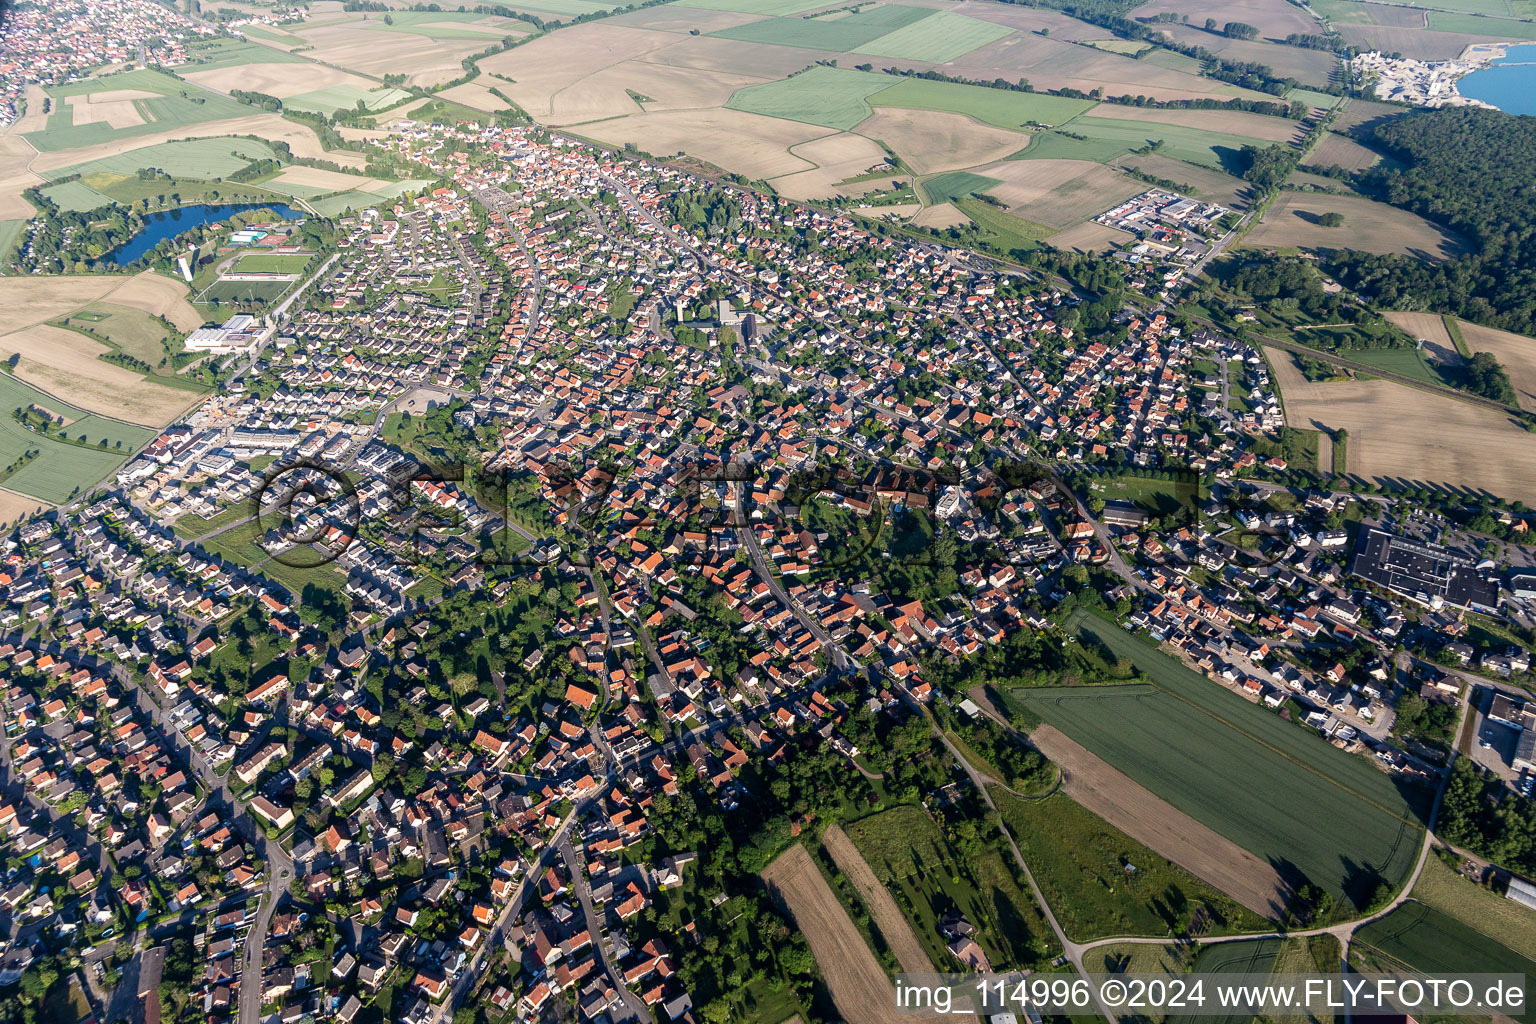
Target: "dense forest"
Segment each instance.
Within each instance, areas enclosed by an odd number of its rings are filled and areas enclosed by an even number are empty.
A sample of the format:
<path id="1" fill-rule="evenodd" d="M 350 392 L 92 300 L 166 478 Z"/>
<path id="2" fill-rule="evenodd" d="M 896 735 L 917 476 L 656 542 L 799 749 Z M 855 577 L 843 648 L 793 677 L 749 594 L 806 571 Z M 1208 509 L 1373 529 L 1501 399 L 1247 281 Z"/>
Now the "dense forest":
<path id="1" fill-rule="evenodd" d="M 1454 763 L 1443 799 L 1437 832 L 1445 840 L 1490 859 L 1503 866 L 1528 874 L 1536 872 L 1536 800 L 1521 797 L 1509 791 L 1498 778 L 1482 772 L 1467 758 L 1460 758 Z"/>
<path id="2" fill-rule="evenodd" d="M 1474 248 L 1471 253 L 1434 266 L 1404 257 L 1339 252 L 1332 267 L 1346 285 L 1373 297 L 1384 307 L 1448 311 L 1478 322 L 1527 334 L 1536 334 L 1536 119 L 1481 108 L 1455 107 L 1413 113 L 1383 122 L 1367 133 L 1366 141 L 1396 158 L 1365 173 L 1360 184 L 1373 195 L 1451 227 L 1469 238 Z"/>

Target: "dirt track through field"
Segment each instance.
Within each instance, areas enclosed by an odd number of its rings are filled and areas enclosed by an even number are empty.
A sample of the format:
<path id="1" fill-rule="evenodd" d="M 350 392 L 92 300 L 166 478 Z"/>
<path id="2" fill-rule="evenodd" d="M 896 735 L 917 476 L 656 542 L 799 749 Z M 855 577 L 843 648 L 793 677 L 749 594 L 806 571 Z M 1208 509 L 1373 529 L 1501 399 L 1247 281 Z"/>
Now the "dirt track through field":
<path id="1" fill-rule="evenodd" d="M 804 847 L 793 844 L 761 873 L 773 897 L 785 906 L 809 944 L 840 1015 L 851 1024 L 933 1024 L 950 1019 L 939 1015 L 907 1016 L 895 1011 L 895 988 Z"/>
<path id="2" fill-rule="evenodd" d="M 1063 771 L 1062 788 L 1073 800 L 1165 858 L 1221 890 L 1255 912 L 1273 919 L 1285 905 L 1290 888 L 1274 867 L 1175 808 L 1051 726 L 1042 724 L 1028 735 L 1031 742 Z"/>
<path id="3" fill-rule="evenodd" d="M 909 922 L 887 889 L 879 880 L 847 835 L 837 825 L 831 825 L 823 836 L 823 845 L 858 892 L 878 930 L 897 958 L 906 973 L 935 973 L 935 968 Z"/>

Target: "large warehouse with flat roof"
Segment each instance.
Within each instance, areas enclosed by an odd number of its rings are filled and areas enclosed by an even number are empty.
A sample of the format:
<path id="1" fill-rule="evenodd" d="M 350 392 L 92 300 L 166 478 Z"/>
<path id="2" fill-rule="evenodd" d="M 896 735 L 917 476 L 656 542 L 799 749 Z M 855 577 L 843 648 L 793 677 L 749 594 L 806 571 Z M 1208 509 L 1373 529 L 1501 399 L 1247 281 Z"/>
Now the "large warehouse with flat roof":
<path id="1" fill-rule="evenodd" d="M 1473 562 L 1442 547 L 1406 539 L 1371 527 L 1362 533 L 1353 566 L 1356 575 L 1411 599 L 1430 605 L 1436 600 L 1459 607 L 1495 612 L 1498 606 L 1499 586 L 1497 582 L 1479 573 Z"/>

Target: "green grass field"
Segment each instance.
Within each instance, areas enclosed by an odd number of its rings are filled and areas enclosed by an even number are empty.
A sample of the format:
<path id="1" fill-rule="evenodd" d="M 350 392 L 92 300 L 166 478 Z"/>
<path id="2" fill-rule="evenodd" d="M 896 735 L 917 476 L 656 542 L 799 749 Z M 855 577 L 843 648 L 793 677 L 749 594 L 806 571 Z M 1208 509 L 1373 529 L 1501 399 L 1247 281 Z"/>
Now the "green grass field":
<path id="1" fill-rule="evenodd" d="M 167 362 L 163 372 L 155 376 L 175 376 L 168 359 L 170 352 L 182 350 L 178 335 L 173 334 L 157 319 L 145 311 L 108 302 L 95 302 L 57 323 L 86 333 L 93 339 L 101 342 L 158 370 L 162 361 Z"/>
<path id="2" fill-rule="evenodd" d="M 994 967 L 1035 965 L 1047 951 L 1055 953 L 1054 941 L 1040 912 L 1004 863 L 998 849 L 988 847 L 970 861 L 959 856 L 930 817 L 919 807 L 901 806 L 846 824 L 845 830 L 877 877 L 895 894 L 936 966 L 947 962 L 937 922 L 947 907 L 958 907 L 978 929 L 977 939 Z"/>
<path id="3" fill-rule="evenodd" d="M 178 66 L 175 70 L 179 75 L 228 67 L 262 63 L 306 63 L 305 58 L 272 48 L 232 38 L 219 38 L 192 44 L 189 48 L 190 63 Z M 259 37 L 282 40 L 285 34 L 270 30 L 264 33 L 252 31 L 260 26 L 247 25 L 240 28 L 240 32 L 248 32 Z M 287 36 L 288 41 L 303 42 L 296 37 Z"/>
<path id="4" fill-rule="evenodd" d="M 1094 481 L 1092 493 L 1108 501 L 1129 502 L 1155 515 L 1172 515 L 1181 511 L 1192 512 L 1200 500 L 1198 481 L 1186 483 L 1137 477 L 1126 477 L 1104 481 Z"/>
<path id="5" fill-rule="evenodd" d="M 211 285 L 196 297 L 195 302 L 201 303 L 214 301 L 221 302 L 229 302 L 237 299 L 254 301 L 271 302 L 280 298 L 295 284 L 284 281 L 220 281 Z"/>
<path id="6" fill-rule="evenodd" d="M 235 273 L 262 273 L 295 274 L 303 270 L 312 258 L 312 254 L 247 253 L 241 256 L 231 271 Z"/>
<path id="7" fill-rule="evenodd" d="M 1266 922 L 1213 887 L 1166 860 L 1060 793 L 1038 800 L 1021 799 L 994 787 L 991 794 L 1044 895 L 1068 937 L 1079 942 L 1115 935 L 1165 936 L 1186 926 L 1197 906 L 1203 906 L 1212 919 L 1212 934 L 1263 929 Z"/>
<path id="8" fill-rule="evenodd" d="M 382 87 L 368 89 L 351 85 L 337 85 L 289 97 L 284 100 L 285 107 L 327 113 L 355 109 L 360 102 L 370 111 L 383 109 L 402 102 L 411 96 L 404 90 Z"/>
<path id="9" fill-rule="evenodd" d="M 921 8 L 895 4 L 883 4 L 834 20 L 811 19 L 800 17 L 775 17 L 713 32 L 712 36 L 754 43 L 790 46 L 834 52 L 854 50 L 915 23 L 928 21 L 935 13 Z"/>
<path id="10" fill-rule="evenodd" d="M 165 143 L 46 172 L 45 176 L 56 178 L 78 173 L 84 178 L 104 173 L 135 179 L 138 169 L 157 167 L 190 178 L 206 178 L 225 177 L 247 166 L 252 160 L 276 158 L 274 152 L 264 143 L 246 138 L 208 138 Z"/>
<path id="11" fill-rule="evenodd" d="M 935 204 L 953 201 L 979 193 L 983 193 L 1002 182 L 998 179 L 961 171 L 955 171 L 938 175 L 921 182 L 922 190 L 929 196 L 928 203 Z"/>
<path id="12" fill-rule="evenodd" d="M 1202 62 L 1195 58 L 1162 47 L 1158 47 L 1137 58 L 1149 64 L 1167 69 L 1194 74 L 1199 74 L 1203 67 Z"/>
<path id="13" fill-rule="evenodd" d="M 1372 897 L 1379 881 L 1398 887 L 1412 868 L 1421 831 L 1422 794 L 1401 792 L 1392 779 L 1365 760 L 1335 749 L 1310 730 L 1302 729 L 1224 689 L 1163 654 L 1151 642 L 1081 609 L 1066 624 L 1090 646 L 1131 661 L 1156 687 L 1059 687 L 1013 690 L 1009 698 L 1059 729 L 1174 806 L 1292 876 L 1300 875 L 1362 905 Z"/>
<path id="14" fill-rule="evenodd" d="M 947 11 L 939 11 L 928 17 L 874 39 L 856 48 L 856 52 L 877 56 L 943 62 L 954 60 L 971 51 L 1012 34 L 1013 28 Z"/>
<path id="15" fill-rule="evenodd" d="M 1536 962 L 1520 955 L 1471 927 L 1426 905 L 1411 900 L 1383 918 L 1357 930 L 1351 944 L 1351 961 L 1388 970 L 1406 970 L 1434 975 L 1461 973 L 1503 973 L 1536 976 Z M 1529 1020 L 1530 1013 L 1510 1015 L 1516 1020 Z"/>
<path id="16" fill-rule="evenodd" d="M 1395 349 L 1374 349 L 1341 351 L 1340 354 L 1350 359 L 1384 371 L 1395 373 L 1428 383 L 1449 387 L 1454 385 L 1449 379 L 1439 372 L 1435 365 L 1424 357 L 1423 353 L 1416 348 L 1399 348 Z"/>
<path id="17" fill-rule="evenodd" d="M 64 211 L 82 212 L 113 204 L 112 199 L 98 192 L 79 180 L 72 180 L 61 184 L 44 187 L 40 192 Z"/>
<path id="18" fill-rule="evenodd" d="M 678 0 L 673 6 L 707 10 L 732 11 L 755 14 L 778 16 L 796 14 L 825 6 L 824 0 Z"/>
<path id="19" fill-rule="evenodd" d="M 3 481 L 6 488 L 53 503 L 65 502 L 77 488 L 84 489 L 106 477 L 135 450 L 155 435 L 153 430 L 103 418 L 61 403 L 9 375 L 0 374 L 0 467 L 8 465 L 28 450 L 37 449 L 41 454 Z M 13 409 L 27 407 L 35 403 L 73 421 L 62 429 L 71 438 L 85 437 L 94 446 L 107 439 L 107 449 L 86 448 L 49 438 L 24 428 L 11 414 Z"/>
<path id="20" fill-rule="evenodd" d="M 331 195 L 310 201 L 309 205 L 321 216 L 336 216 L 351 210 L 358 210 L 378 205 L 384 199 L 374 194 L 354 190 Z"/>
<path id="21" fill-rule="evenodd" d="M 1087 116 L 1074 119 L 1065 129 L 1107 146 L 1118 147 L 1118 152 L 1126 152 L 1146 146 L 1149 142 L 1161 140 L 1162 144 L 1158 152 L 1181 160 L 1231 173 L 1239 169 L 1236 162 L 1243 144 L 1252 144 L 1262 148 L 1272 144 L 1262 140 L 1184 126 L 1162 124 L 1150 121 L 1137 122 Z M 1026 158 L 1034 155 L 1027 148 L 1022 155 Z"/>
<path id="22" fill-rule="evenodd" d="M 982 234 L 982 241 L 1005 252 L 1014 250 L 1035 248 L 1047 238 L 1056 233 L 1057 229 L 1035 223 L 1012 215 L 978 199 L 959 199 L 955 205 L 978 226 Z"/>
<path id="23" fill-rule="evenodd" d="M 1016 129 L 1031 123 L 1058 125 L 1096 106 L 1094 101 L 1073 99 L 905 77 L 889 88 L 872 96 L 870 100 L 873 105 L 954 112 L 969 116 L 979 121 L 1007 129 Z"/>
<path id="24" fill-rule="evenodd" d="M 12 220 L 8 221 L 0 221 L 0 262 L 9 259 L 27 223 L 25 220 Z"/>
<path id="25" fill-rule="evenodd" d="M 1153 48 L 1154 44 L 1144 41 L 1113 38 L 1113 39 L 1081 40 L 1084 44 L 1101 50 L 1126 56 L 1135 56 Z"/>
<path id="26" fill-rule="evenodd" d="M 1536 912 L 1480 886 L 1460 875 L 1436 856 L 1429 856 L 1412 892 L 1414 899 L 1458 920 L 1528 958 L 1536 959 Z"/>
<path id="27" fill-rule="evenodd" d="M 728 108 L 833 128 L 850 129 L 873 114 L 867 98 L 889 88 L 892 80 L 886 75 L 818 66 L 783 80 L 737 90 L 727 103 Z"/>
<path id="28" fill-rule="evenodd" d="M 30 133 L 25 138 L 40 151 L 58 151 L 256 113 L 255 108 L 228 97 L 199 88 L 157 71 L 142 69 L 50 87 L 46 90 L 53 102 L 44 130 Z M 155 98 L 132 101 L 143 119 L 141 124 L 112 128 L 105 122 L 76 122 L 69 98 L 121 90 L 145 91 L 158 94 Z"/>
<path id="29" fill-rule="evenodd" d="M 1480 17 L 1472 14 L 1429 11 L 1428 16 L 1430 30 L 1527 40 L 1536 40 L 1536 23 L 1498 18 Z"/>
<path id="30" fill-rule="evenodd" d="M 1285 95 L 1287 100 L 1304 102 L 1314 107 L 1330 109 L 1342 102 L 1343 97 L 1301 88 L 1293 88 Z"/>

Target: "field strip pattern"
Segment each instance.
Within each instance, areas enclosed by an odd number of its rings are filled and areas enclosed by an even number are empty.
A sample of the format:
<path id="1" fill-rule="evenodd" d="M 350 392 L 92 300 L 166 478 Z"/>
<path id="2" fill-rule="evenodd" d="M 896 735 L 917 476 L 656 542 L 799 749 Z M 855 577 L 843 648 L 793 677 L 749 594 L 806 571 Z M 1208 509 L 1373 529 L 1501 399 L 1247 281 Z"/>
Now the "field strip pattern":
<path id="1" fill-rule="evenodd" d="M 949 1019 L 938 1015 L 909 1016 L 896 1013 L 894 986 L 803 845 L 794 844 L 760 873 L 772 896 L 785 907 L 810 946 L 840 1015 L 850 1024 L 902 1024 L 909 1021 L 935 1023 Z"/>
<path id="2" fill-rule="evenodd" d="M 1273 866 L 1174 807 L 1050 725 L 1040 725 L 1029 736 L 1030 742 L 1062 770 L 1062 789 L 1072 800 L 1165 858 L 1207 882 L 1262 916 L 1278 919 L 1287 904 L 1292 887 Z"/>
<path id="3" fill-rule="evenodd" d="M 880 882 L 849 837 L 835 824 L 828 827 L 823 837 L 823 845 L 863 900 L 878 930 L 907 973 L 933 973 L 935 968 L 908 921 L 885 886 Z"/>

